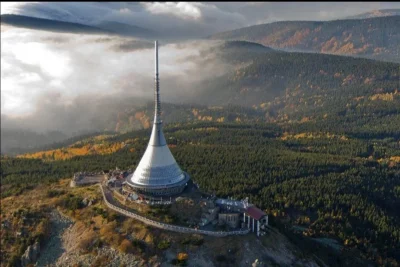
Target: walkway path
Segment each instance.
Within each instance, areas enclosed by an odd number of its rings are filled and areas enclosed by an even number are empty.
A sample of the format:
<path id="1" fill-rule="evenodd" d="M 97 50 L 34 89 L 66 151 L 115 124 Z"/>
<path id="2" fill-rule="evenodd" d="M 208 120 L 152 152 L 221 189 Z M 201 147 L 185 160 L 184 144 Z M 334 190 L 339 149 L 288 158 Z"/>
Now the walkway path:
<path id="1" fill-rule="evenodd" d="M 112 192 L 106 188 L 101 184 L 99 184 L 105 202 L 107 206 L 111 209 L 124 215 L 138 220 L 148 225 L 162 229 L 177 232 L 183 233 L 200 234 L 219 237 L 227 236 L 232 235 L 243 235 L 249 233 L 250 229 L 241 230 L 235 231 L 217 231 L 197 230 L 192 228 L 179 226 L 163 223 L 149 219 L 145 217 L 127 210 L 123 208 L 121 204 L 114 200 L 112 196 Z"/>

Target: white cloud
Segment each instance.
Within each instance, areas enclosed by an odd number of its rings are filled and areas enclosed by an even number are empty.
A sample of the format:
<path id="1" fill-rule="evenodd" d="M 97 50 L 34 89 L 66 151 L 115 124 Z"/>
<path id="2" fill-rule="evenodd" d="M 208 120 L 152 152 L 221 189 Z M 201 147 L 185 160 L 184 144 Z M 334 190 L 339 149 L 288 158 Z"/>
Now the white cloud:
<path id="1" fill-rule="evenodd" d="M 64 84 L 62 80 L 54 79 L 55 80 L 51 80 L 49 84 L 50 87 L 57 88 L 65 88 Z"/>
<path id="2" fill-rule="evenodd" d="M 189 2 L 144 2 L 143 4 L 148 11 L 153 14 L 168 14 L 179 17 L 185 19 L 192 19 L 197 20 L 201 18 L 202 14 L 199 7 L 203 4 L 197 3 Z"/>
<path id="3" fill-rule="evenodd" d="M 12 67 L 12 65 L 7 62 L 4 58 L 1 58 L 1 69 L 5 71 L 7 71 L 11 69 Z M 0 73 L 3 74 L 3 72 Z"/>
<path id="4" fill-rule="evenodd" d="M 26 4 L 26 2 L 1 2 L 0 5 L 1 14 L 12 14 L 17 13 L 19 12 L 19 8 Z M 35 3 L 37 3 L 36 1 Z"/>
<path id="5" fill-rule="evenodd" d="M 20 76 L 20 81 L 23 83 L 28 84 L 30 83 L 42 81 L 42 78 L 36 73 L 32 72 L 30 73 L 20 73 L 19 78 Z"/>
<path id="6" fill-rule="evenodd" d="M 133 41 L 129 38 L 115 37 L 108 39 L 103 35 L 83 35 L 63 33 L 56 33 L 11 27 L 6 31 L 2 32 L 1 68 L 2 86 L 2 101 L 6 103 L 1 108 L 2 114 L 13 115 L 22 115 L 34 112 L 39 102 L 43 105 L 43 97 L 47 98 L 54 93 L 60 94 L 58 98 L 60 103 L 67 103 L 82 95 L 95 95 L 99 96 L 112 95 L 124 95 L 144 97 L 151 99 L 152 95 L 154 66 L 154 53 L 152 43 L 148 49 L 135 50 L 128 52 L 121 51 L 115 48 L 117 44 Z M 160 60 L 160 72 L 163 90 L 171 92 L 162 96 L 166 100 L 175 98 L 180 91 L 191 90 L 190 81 L 204 78 L 206 72 L 212 72 L 212 67 L 199 71 L 196 63 L 186 58 L 199 56 L 200 43 L 196 42 L 185 45 L 165 44 L 161 43 L 159 50 Z M 197 73 L 194 77 L 188 73 Z M 56 36 L 58 41 L 53 41 Z"/>
<path id="7" fill-rule="evenodd" d="M 71 72 L 71 67 L 73 66 L 69 66 L 70 59 L 65 54 L 65 52 L 57 51 L 52 51 L 44 44 L 36 42 L 17 43 L 10 47 L 11 52 L 14 54 L 15 58 L 24 63 L 32 65 L 36 65 L 40 67 L 45 73 L 53 77 L 58 78 L 66 78 Z"/>
<path id="8" fill-rule="evenodd" d="M 17 82 L 12 78 L 2 78 L 1 81 L 1 113 L 4 114 L 26 114 L 32 111 L 32 102 L 31 104 L 32 99 L 29 94 L 24 94 L 24 88 Z"/>

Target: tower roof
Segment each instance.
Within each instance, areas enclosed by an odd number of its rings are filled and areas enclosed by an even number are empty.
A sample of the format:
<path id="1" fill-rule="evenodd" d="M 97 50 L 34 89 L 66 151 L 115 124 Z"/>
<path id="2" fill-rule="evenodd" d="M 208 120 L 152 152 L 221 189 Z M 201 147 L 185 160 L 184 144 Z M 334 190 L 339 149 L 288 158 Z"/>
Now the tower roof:
<path id="1" fill-rule="evenodd" d="M 158 43 L 156 40 L 155 43 L 155 110 L 153 126 L 151 136 L 145 152 L 134 173 L 128 178 L 128 183 L 133 186 L 149 188 L 164 188 L 177 186 L 187 182 L 188 178 L 187 174 L 184 173 L 176 162 L 167 144 L 163 133 L 161 116 L 160 95 L 159 81 L 158 64 Z"/>

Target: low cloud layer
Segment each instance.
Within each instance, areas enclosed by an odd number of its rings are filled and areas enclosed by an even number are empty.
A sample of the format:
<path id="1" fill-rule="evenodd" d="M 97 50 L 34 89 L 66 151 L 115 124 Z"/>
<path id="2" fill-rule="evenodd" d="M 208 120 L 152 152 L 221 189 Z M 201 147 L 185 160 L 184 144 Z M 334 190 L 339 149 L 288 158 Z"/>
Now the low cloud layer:
<path id="1" fill-rule="evenodd" d="M 154 77 L 154 43 L 136 39 L 98 35 L 64 34 L 24 29 L 2 25 L 1 76 L 2 81 L 1 100 L 1 113 L 5 119 L 2 124 L 2 128 L 13 127 L 17 125 L 21 128 L 39 131 L 57 130 L 70 133 L 88 129 L 99 130 L 101 116 L 109 116 L 114 113 L 153 99 Z M 200 41 L 188 41 L 177 44 L 160 44 L 159 53 L 162 102 L 182 102 L 189 98 L 196 89 L 196 85 L 203 80 L 223 74 L 228 67 L 209 53 L 205 58 L 204 51 L 220 42 Z"/>

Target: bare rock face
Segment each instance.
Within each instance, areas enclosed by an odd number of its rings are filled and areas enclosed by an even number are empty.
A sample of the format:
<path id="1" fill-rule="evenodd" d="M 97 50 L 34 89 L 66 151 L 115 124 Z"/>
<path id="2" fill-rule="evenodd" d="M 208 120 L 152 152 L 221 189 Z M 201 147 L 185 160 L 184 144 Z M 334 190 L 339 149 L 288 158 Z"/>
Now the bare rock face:
<path id="1" fill-rule="evenodd" d="M 35 263 L 37 260 L 40 253 L 40 245 L 37 241 L 35 244 L 28 247 L 25 252 L 22 256 L 21 259 L 21 263 L 23 267 L 27 266 L 32 263 Z"/>

